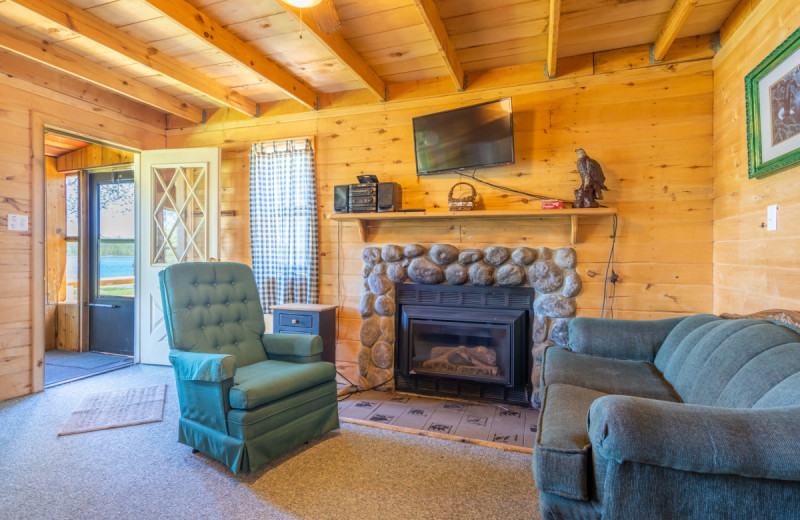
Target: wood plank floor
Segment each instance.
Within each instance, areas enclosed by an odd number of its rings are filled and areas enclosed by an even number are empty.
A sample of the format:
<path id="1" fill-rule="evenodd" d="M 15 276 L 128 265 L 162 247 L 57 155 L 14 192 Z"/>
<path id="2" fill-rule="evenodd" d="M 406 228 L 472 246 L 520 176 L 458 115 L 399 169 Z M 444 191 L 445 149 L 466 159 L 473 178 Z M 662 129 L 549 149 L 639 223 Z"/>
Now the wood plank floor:
<path id="1" fill-rule="evenodd" d="M 360 392 L 339 402 L 339 414 L 342 421 L 477 444 L 513 451 L 532 453 L 537 431 L 539 410 L 507 405 L 479 403 L 458 400 L 434 398 L 402 393 L 391 393 L 375 391 Z"/>

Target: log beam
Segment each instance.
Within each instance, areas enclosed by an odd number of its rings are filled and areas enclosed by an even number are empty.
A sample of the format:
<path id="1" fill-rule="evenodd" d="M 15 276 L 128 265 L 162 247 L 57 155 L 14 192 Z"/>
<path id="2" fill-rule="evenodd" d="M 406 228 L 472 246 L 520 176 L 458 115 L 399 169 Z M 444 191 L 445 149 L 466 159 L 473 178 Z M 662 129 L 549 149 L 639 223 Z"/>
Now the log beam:
<path id="1" fill-rule="evenodd" d="M 555 78 L 557 74 L 558 46 L 558 36 L 560 20 L 561 0 L 550 0 L 548 31 L 548 44 L 546 70 L 547 78 Z"/>
<path id="2" fill-rule="evenodd" d="M 183 64 L 99 18 L 63 0 L 13 0 L 13 2 L 30 10 L 61 26 L 69 29 L 85 37 L 158 72 L 224 105 L 250 116 L 256 116 L 258 110 L 256 102 Z"/>
<path id="3" fill-rule="evenodd" d="M 416 5 L 428 30 L 431 35 L 438 50 L 443 59 L 449 75 L 458 91 L 462 91 L 466 89 L 466 76 L 460 61 L 451 42 L 437 8 L 433 0 L 415 0 Z"/>
<path id="4" fill-rule="evenodd" d="M 653 45 L 651 58 L 653 62 L 660 62 L 664 57 L 697 4 L 698 0 L 676 0 L 672 8 L 658 37 Z"/>
<path id="5" fill-rule="evenodd" d="M 136 101 L 146 104 L 196 123 L 202 123 L 205 118 L 203 110 L 176 97 L 165 93 L 96 63 L 68 50 L 32 36 L 4 23 L 0 23 L 0 47 L 17 54 L 21 55 L 92 83 L 116 92 Z"/>
<path id="6" fill-rule="evenodd" d="M 217 22 L 188 3 L 184 0 L 145 0 L 148 4 L 218 49 L 230 56 L 241 64 L 274 84 L 285 93 L 309 108 L 316 109 L 317 105 L 318 94 L 286 70 L 266 57 L 261 51 L 251 44 L 244 41 L 229 31 Z"/>
<path id="7" fill-rule="evenodd" d="M 313 34 L 332 54 L 344 64 L 364 83 L 368 90 L 382 100 L 386 100 L 386 84 L 356 51 L 338 33 L 328 34 L 321 30 L 309 8 L 302 9 L 292 6 L 280 0 L 276 2 L 296 19 L 302 26 Z"/>

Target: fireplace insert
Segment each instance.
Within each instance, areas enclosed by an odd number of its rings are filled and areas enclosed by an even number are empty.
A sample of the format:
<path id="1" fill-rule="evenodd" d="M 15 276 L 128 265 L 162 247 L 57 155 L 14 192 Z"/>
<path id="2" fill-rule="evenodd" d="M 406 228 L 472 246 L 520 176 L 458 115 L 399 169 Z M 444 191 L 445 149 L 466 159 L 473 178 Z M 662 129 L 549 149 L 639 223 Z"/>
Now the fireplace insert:
<path id="1" fill-rule="evenodd" d="M 528 367 L 531 336 L 530 327 L 534 290 L 522 287 L 430 286 L 399 283 L 396 287 L 397 311 L 396 378 L 398 389 L 426 393 L 480 397 L 511 402 L 527 402 L 529 383 Z"/>

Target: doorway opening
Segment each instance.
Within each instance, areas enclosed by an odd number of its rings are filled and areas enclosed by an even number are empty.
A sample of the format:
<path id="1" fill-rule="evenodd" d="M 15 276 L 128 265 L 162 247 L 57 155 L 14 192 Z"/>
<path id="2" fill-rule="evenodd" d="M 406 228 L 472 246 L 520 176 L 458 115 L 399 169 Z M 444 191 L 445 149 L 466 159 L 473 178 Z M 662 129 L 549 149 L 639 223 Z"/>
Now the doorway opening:
<path id="1" fill-rule="evenodd" d="M 133 365 L 135 352 L 134 343 L 136 209 L 134 178 L 134 152 L 117 149 L 76 136 L 45 130 L 45 269 L 45 388 Z"/>

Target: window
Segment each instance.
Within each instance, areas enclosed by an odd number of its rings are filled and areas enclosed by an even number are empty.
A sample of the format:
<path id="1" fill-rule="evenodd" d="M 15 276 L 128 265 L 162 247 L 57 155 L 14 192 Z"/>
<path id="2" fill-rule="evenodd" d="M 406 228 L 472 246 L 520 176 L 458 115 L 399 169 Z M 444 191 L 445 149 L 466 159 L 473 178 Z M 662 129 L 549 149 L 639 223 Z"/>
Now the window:
<path id="1" fill-rule="evenodd" d="M 80 225 L 79 215 L 80 187 L 79 176 L 75 174 L 65 176 L 66 224 L 65 234 L 66 248 L 65 281 L 66 285 L 66 293 L 65 302 L 74 303 L 78 301 L 79 262 L 78 240 Z"/>

